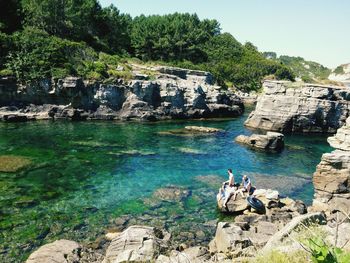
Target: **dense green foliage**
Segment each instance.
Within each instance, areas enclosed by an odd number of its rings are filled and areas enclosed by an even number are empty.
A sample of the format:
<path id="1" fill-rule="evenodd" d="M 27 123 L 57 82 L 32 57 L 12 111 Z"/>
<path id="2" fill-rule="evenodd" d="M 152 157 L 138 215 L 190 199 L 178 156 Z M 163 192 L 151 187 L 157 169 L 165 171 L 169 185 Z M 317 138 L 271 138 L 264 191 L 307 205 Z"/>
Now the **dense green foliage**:
<path id="1" fill-rule="evenodd" d="M 330 69 L 316 62 L 311 61 L 307 61 L 300 57 L 283 56 L 277 57 L 276 53 L 272 52 L 263 52 L 264 56 L 269 59 L 279 62 L 285 65 L 291 69 L 295 75 L 295 76 L 299 78 L 305 82 L 316 82 L 328 79 L 329 74 L 332 73 Z"/>
<path id="2" fill-rule="evenodd" d="M 317 263 L 345 263 L 350 262 L 350 253 L 346 252 L 342 249 L 337 247 L 333 247 L 325 243 L 322 239 L 318 237 L 314 237 L 307 240 L 307 242 L 306 246 L 310 249 L 312 262 Z"/>
<path id="3" fill-rule="evenodd" d="M 195 14 L 180 14 L 141 16 L 132 19 L 128 14 L 121 14 L 117 8 L 113 6 L 102 8 L 97 0 L 11 0 L 6 2 L 5 12 L 2 7 L 0 14 L 0 74 L 14 74 L 20 82 L 27 82 L 46 77 L 62 77 L 66 75 L 75 75 L 99 80 L 114 77 L 131 77 L 126 65 L 122 63 L 125 58 L 137 57 L 144 62 L 156 61 L 160 63 L 209 71 L 213 73 L 219 84 L 229 86 L 234 85 L 240 89 L 255 90 L 260 88 L 262 79 L 268 75 L 272 75 L 278 79 L 294 79 L 294 75 L 290 69 L 278 61 L 266 59 L 253 44 L 249 43 L 242 45 L 230 34 L 221 32 L 218 21 L 206 19 L 202 20 Z M 127 70 L 119 72 L 115 69 L 122 64 Z M 112 57 L 113 64 L 102 60 L 107 56 Z"/>

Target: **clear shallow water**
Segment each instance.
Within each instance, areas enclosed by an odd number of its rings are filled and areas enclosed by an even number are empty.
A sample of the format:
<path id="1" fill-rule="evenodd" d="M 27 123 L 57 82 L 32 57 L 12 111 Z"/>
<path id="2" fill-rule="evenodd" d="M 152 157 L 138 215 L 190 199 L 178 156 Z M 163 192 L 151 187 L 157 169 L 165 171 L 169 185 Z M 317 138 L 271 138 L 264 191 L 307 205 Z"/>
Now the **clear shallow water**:
<path id="1" fill-rule="evenodd" d="M 307 203 L 311 203 L 313 192 L 311 177 L 323 153 L 331 150 L 326 142 L 326 136 L 306 135 L 286 136 L 286 148 L 282 153 L 274 154 L 255 152 L 233 142 L 234 138 L 240 134 L 252 133 L 242 126 L 247 114 L 239 118 L 230 120 L 196 121 L 187 121 L 152 123 L 74 122 L 33 122 L 17 124 L 0 123 L 0 147 L 1 155 L 16 155 L 31 157 L 35 166 L 16 173 L 0 173 L 0 261 L 21 262 L 35 247 L 59 238 L 68 238 L 98 247 L 98 242 L 93 242 L 108 229 L 120 229 L 120 221 L 125 221 L 124 226 L 138 223 L 164 227 L 173 234 L 174 240 L 192 243 L 206 243 L 211 237 L 215 228 L 215 220 L 222 218 L 216 209 L 216 201 L 215 197 L 220 181 L 226 179 L 226 168 L 233 168 L 237 181 L 241 175 L 245 173 L 250 175 L 257 187 L 271 186 L 278 189 L 282 194 L 301 199 Z M 185 137 L 158 135 L 158 131 L 181 128 L 187 125 L 200 125 L 225 129 L 225 133 L 213 136 Z M 176 185 L 190 191 L 190 195 L 179 202 L 159 201 L 152 197 L 155 190 L 169 185 Z"/>

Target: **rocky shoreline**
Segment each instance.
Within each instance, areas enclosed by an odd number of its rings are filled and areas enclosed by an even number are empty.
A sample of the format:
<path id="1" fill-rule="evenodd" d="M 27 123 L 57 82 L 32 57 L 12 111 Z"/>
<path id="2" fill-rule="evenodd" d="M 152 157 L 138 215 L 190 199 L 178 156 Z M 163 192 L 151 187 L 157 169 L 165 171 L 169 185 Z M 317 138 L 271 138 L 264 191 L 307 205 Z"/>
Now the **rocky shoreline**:
<path id="1" fill-rule="evenodd" d="M 18 84 L 15 79 L 8 77 L 0 77 L 0 120 L 11 122 L 20 122 L 30 120 L 53 119 L 86 120 L 147 120 L 151 121 L 169 119 L 205 118 L 220 117 L 235 117 L 241 115 L 244 109 L 242 100 L 230 90 L 214 85 L 214 78 L 210 73 L 206 72 L 167 67 L 160 67 L 146 68 L 152 75 L 141 74 L 139 68 L 134 65 L 133 79 L 129 81 L 120 79 L 112 80 L 108 83 L 85 81 L 81 78 L 71 77 L 57 80 L 47 79 L 27 85 Z"/>
<path id="2" fill-rule="evenodd" d="M 99 251 L 87 248 L 73 241 L 61 240 L 43 246 L 29 256 L 27 262 L 90 262 L 203 262 L 254 262 L 255 258 L 273 251 L 280 251 L 284 253 L 305 252 L 298 241 L 298 235 L 303 235 L 305 231 L 311 231 L 307 228 L 312 226 L 315 232 L 319 231 L 323 233 L 324 239 L 345 249 L 350 251 L 350 225 L 348 216 L 350 204 L 350 191 L 349 187 L 350 173 L 350 127 L 350 117 L 345 121 L 348 114 L 348 100 L 344 90 L 322 87 L 306 86 L 297 93 L 302 94 L 308 93 L 307 98 L 297 97 L 297 111 L 291 111 L 293 115 L 285 115 L 278 112 L 267 121 L 265 119 L 267 112 L 276 111 L 275 107 L 259 114 L 259 109 L 268 95 L 263 95 L 263 99 L 259 99 L 256 109 L 247 121 L 247 126 L 254 122 L 262 124 L 262 129 L 289 131 L 318 132 L 331 132 L 339 128 L 336 135 L 328 139 L 332 147 L 337 148 L 333 152 L 324 154 L 313 177 L 315 194 L 312 206 L 308 207 L 301 201 L 280 197 L 278 192 L 271 190 L 257 189 L 255 195 L 264 203 L 265 209 L 264 213 L 255 211 L 248 206 L 245 199 L 238 196 L 237 200 L 228 202 L 228 208 L 223 208 L 220 195 L 217 199 L 219 209 L 223 212 L 233 213 L 235 217 L 216 223 L 216 232 L 208 246 L 200 246 L 188 247 L 184 244 L 173 245 L 172 234 L 152 226 L 133 225 L 120 232 L 110 232 L 105 235 L 110 240 L 106 245 L 106 251 Z M 161 190 L 155 194 L 164 199 L 175 199 L 187 193 L 174 187 L 166 190 Z M 269 84 L 278 86 L 272 94 L 281 91 L 283 99 L 277 98 L 276 104 L 279 109 L 281 101 L 285 102 L 287 89 L 284 82 Z M 311 106 L 305 109 L 311 99 L 316 110 Z M 336 94 L 343 97 L 339 101 L 335 100 Z M 314 121 L 315 115 L 323 117 Z M 293 125 L 289 126 L 290 118 L 293 119 Z M 289 103 L 282 107 L 292 107 Z M 339 230 L 343 234 L 338 238 Z M 300 121 L 305 118 L 309 121 Z"/>

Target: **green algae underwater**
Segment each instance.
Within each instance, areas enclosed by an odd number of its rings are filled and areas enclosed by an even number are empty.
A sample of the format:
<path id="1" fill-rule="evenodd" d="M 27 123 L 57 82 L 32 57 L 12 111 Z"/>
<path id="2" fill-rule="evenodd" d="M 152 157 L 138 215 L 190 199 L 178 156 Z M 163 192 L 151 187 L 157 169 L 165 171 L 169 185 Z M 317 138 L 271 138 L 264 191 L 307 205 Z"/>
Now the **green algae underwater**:
<path id="1" fill-rule="evenodd" d="M 174 121 L 151 123 L 127 123 L 96 121 L 80 122 L 56 121 L 42 121 L 22 123 L 0 123 L 0 262 L 21 262 L 40 245 L 62 238 L 74 240 L 95 248 L 103 247 L 102 237 L 107 230 L 119 231 L 129 225 L 141 224 L 161 227 L 172 233 L 172 239 L 176 242 L 183 242 L 189 245 L 200 244 L 208 244 L 215 232 L 217 220 L 232 220 L 220 214 L 216 208 L 216 194 L 221 182 L 226 179 L 226 168 L 232 168 L 238 181 L 243 173 L 251 176 L 253 182 L 258 188 L 269 187 L 279 190 L 281 194 L 300 199 L 310 205 L 313 196 L 312 175 L 323 153 L 331 150 L 326 141 L 327 135 L 286 135 L 286 149 L 280 153 L 270 153 L 256 152 L 235 143 L 234 138 L 242 133 L 248 135 L 252 132 L 244 128 L 243 123 L 249 112 L 236 119 Z M 219 128 L 226 132 L 211 135 L 181 136 L 164 135 L 165 131 L 180 129 L 188 125 L 195 125 Z M 159 198 L 154 192 L 170 186 L 175 186 L 186 194 L 175 200 Z"/>

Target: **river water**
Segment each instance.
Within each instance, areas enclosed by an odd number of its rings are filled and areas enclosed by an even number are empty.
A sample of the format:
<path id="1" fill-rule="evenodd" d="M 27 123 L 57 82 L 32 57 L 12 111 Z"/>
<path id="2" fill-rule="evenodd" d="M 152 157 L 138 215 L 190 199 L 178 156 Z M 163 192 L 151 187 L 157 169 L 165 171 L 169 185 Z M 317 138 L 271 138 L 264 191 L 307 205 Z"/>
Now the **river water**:
<path id="1" fill-rule="evenodd" d="M 17 172 L 0 172 L 0 262 L 19 262 L 26 258 L 34 249 L 43 244 L 61 238 L 72 239 L 96 248 L 101 247 L 103 242 L 96 242 L 107 230 L 118 231 L 129 225 L 137 223 L 162 227 L 172 233 L 174 240 L 190 244 L 206 244 L 211 238 L 215 230 L 216 221 L 226 219 L 216 209 L 216 201 L 215 196 L 221 181 L 226 180 L 226 168 L 232 168 L 237 181 L 244 174 L 248 174 L 257 187 L 274 187 L 282 194 L 301 199 L 309 205 L 313 197 L 312 174 L 320 160 L 322 153 L 331 151 L 324 135 L 286 135 L 286 149 L 281 153 L 270 153 L 256 152 L 237 144 L 233 140 L 238 134 L 252 134 L 242 125 L 249 111 L 244 116 L 234 119 L 199 121 L 178 121 L 151 123 L 136 123 L 43 121 L 14 124 L 0 123 L 0 155 L 29 157 L 32 164 Z M 182 128 L 187 125 L 200 125 L 224 129 L 224 133 L 206 136 L 175 136 L 158 134 L 158 132 Z M 174 200 L 161 200 L 154 195 L 155 190 L 170 186 L 180 187 L 186 193 L 184 197 Z"/>

